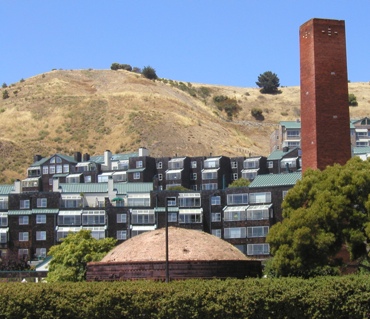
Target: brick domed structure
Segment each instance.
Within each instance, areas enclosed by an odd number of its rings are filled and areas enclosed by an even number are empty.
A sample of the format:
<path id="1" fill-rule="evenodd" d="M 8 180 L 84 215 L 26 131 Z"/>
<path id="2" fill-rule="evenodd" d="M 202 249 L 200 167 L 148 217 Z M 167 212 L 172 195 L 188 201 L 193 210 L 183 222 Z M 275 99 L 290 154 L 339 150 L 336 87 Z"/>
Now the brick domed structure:
<path id="1" fill-rule="evenodd" d="M 169 263 L 169 279 L 204 278 L 225 278 L 229 277 L 242 278 L 249 276 L 261 276 L 261 262 L 246 256 L 235 247 L 219 238 L 204 232 L 173 227 L 169 227 L 168 231 Z M 165 246 L 165 227 L 136 236 L 115 247 L 99 262 L 92 262 L 87 265 L 87 281 L 144 279 L 165 280 L 166 251 Z"/>

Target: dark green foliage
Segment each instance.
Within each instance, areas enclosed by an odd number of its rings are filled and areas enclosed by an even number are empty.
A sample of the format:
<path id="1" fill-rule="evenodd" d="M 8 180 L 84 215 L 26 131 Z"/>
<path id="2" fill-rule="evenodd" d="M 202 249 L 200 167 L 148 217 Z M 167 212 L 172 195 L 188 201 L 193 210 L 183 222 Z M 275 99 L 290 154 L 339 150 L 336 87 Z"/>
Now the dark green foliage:
<path id="1" fill-rule="evenodd" d="M 279 93 L 278 87 L 280 86 L 279 78 L 278 78 L 276 74 L 269 71 L 263 72 L 265 73 L 259 75 L 258 80 L 256 83 L 261 89 L 261 93 L 268 93 L 272 94 L 275 93 Z"/>
<path id="2" fill-rule="evenodd" d="M 352 259 L 368 259 L 367 244 L 370 239 L 370 195 L 370 160 L 363 161 L 357 157 L 350 159 L 345 166 L 336 165 L 327 167 L 324 171 L 315 170 L 307 170 L 302 179 L 289 191 L 282 204 L 284 221 L 278 223 L 271 228 L 267 237 L 273 257 L 270 263 L 270 270 L 278 276 L 296 276 L 309 277 L 317 275 L 339 273 L 340 260 L 336 259 L 336 254 L 346 245 Z"/>
<path id="3" fill-rule="evenodd" d="M 289 318 L 309 319 L 313 318 L 352 319 L 368 318 L 370 310 L 369 300 L 370 296 L 370 280 L 368 276 L 349 276 L 345 277 L 324 277 L 307 280 L 294 278 L 272 279 L 220 280 L 191 280 L 166 283 L 148 281 L 81 283 L 25 283 L 0 283 L 0 310 L 1 318 L 39 318 L 68 319 L 89 318 L 93 319 L 140 318 L 153 318 L 157 319 L 172 318 L 185 319 L 192 318 L 215 319 L 266 318 L 282 319 Z"/>
<path id="4" fill-rule="evenodd" d="M 215 104 L 220 111 L 225 111 L 227 115 L 230 120 L 234 117 L 232 116 L 237 116 L 241 108 L 238 104 L 236 99 L 234 98 L 230 98 L 226 96 L 222 95 L 218 96 L 213 96 L 213 100 Z"/>
<path id="5" fill-rule="evenodd" d="M 129 71 L 132 71 L 132 67 L 128 64 L 122 64 L 116 63 L 112 63 L 111 68 L 111 70 L 116 70 L 121 69 Z"/>
<path id="6" fill-rule="evenodd" d="M 4 90 L 3 93 L 3 99 L 5 99 L 9 98 L 9 94 L 7 90 Z"/>
<path id="7" fill-rule="evenodd" d="M 139 73 L 141 73 L 141 69 L 138 67 L 133 67 L 132 72 Z"/>
<path id="8" fill-rule="evenodd" d="M 5 82 L 2 84 L 2 88 L 7 88 L 7 84 Z"/>
<path id="9" fill-rule="evenodd" d="M 243 178 L 238 178 L 240 179 L 234 180 L 231 184 L 230 183 L 228 187 L 231 188 L 243 187 L 247 187 L 250 183 L 251 182 L 247 179 Z"/>
<path id="10" fill-rule="evenodd" d="M 154 80 L 158 78 L 157 74 L 156 73 L 155 69 L 150 66 L 145 66 L 142 70 L 142 74 L 145 78 Z"/>
<path id="11" fill-rule="evenodd" d="M 257 119 L 258 119 L 262 116 L 263 112 L 262 109 L 258 108 L 252 108 L 251 113 L 251 115 Z"/>
<path id="12" fill-rule="evenodd" d="M 348 98 L 349 102 L 349 106 L 358 106 L 358 103 L 355 95 L 351 93 L 352 94 L 349 94 Z"/>
<path id="13" fill-rule="evenodd" d="M 22 83 L 26 81 L 22 78 L 20 81 Z"/>

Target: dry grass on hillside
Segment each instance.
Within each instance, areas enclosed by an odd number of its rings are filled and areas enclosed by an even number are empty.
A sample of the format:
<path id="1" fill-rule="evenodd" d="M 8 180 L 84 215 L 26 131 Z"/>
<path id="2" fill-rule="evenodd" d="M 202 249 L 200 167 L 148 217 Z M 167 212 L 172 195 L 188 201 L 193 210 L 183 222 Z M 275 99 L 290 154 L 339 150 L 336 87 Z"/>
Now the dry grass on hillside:
<path id="1" fill-rule="evenodd" d="M 71 154 L 76 151 L 86 152 L 92 155 L 101 154 L 108 148 L 114 153 L 135 151 L 141 146 L 147 147 L 153 156 L 163 156 L 186 155 L 193 156 L 211 154 L 215 155 L 240 156 L 252 154 L 265 155 L 269 154 L 269 137 L 279 121 L 296 119 L 300 117 L 299 87 L 282 87 L 282 94 L 272 95 L 261 94 L 258 88 L 229 87 L 185 82 L 183 86 L 198 90 L 194 97 L 185 91 L 179 89 L 180 82 L 167 80 L 151 81 L 138 74 L 125 71 L 97 70 L 58 70 L 35 76 L 5 88 L 11 96 L 7 99 L 0 99 L 0 155 L 2 159 L 0 166 L 0 182 L 8 182 L 13 178 L 25 178 L 26 167 L 32 163 L 34 153 L 48 156 L 57 153 Z M 369 115 L 370 97 L 370 83 L 349 83 L 349 92 L 355 94 L 359 103 L 359 107 L 351 107 L 351 117 L 356 117 Z M 238 116 L 229 121 L 224 111 L 219 111 L 213 102 L 213 96 L 224 95 L 236 100 L 241 108 Z M 259 108 L 263 111 L 264 121 L 258 121 L 251 116 L 251 108 Z M 199 92 L 200 88 L 207 88 L 210 92 L 208 96 L 202 96 Z M 4 89 L 0 89 L 1 97 Z"/>

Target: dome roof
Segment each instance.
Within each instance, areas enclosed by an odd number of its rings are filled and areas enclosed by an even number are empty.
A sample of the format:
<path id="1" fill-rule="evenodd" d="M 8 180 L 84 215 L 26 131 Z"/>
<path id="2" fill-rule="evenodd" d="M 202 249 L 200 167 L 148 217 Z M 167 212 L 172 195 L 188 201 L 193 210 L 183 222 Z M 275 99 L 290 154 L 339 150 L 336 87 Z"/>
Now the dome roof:
<path id="1" fill-rule="evenodd" d="M 168 227 L 169 249 L 169 260 L 176 261 L 190 261 L 233 260 L 251 260 L 235 247 L 227 242 L 217 237 L 201 231 L 172 227 Z M 156 261 L 165 261 L 166 257 L 165 244 L 165 228 L 151 231 L 134 237 L 117 246 L 106 255 L 100 262 L 133 262 Z"/>

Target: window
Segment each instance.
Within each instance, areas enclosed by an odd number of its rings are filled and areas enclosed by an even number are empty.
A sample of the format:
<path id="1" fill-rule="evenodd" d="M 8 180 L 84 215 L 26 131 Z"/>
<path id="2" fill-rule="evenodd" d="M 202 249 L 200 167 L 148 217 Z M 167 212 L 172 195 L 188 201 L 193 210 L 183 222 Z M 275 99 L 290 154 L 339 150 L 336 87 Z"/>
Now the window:
<path id="1" fill-rule="evenodd" d="M 179 223 L 202 223 L 202 213 L 200 210 L 195 212 L 196 211 L 191 210 L 191 212 L 179 212 Z"/>
<path id="2" fill-rule="evenodd" d="M 47 199 L 45 198 L 37 198 L 37 207 L 40 208 L 46 208 L 47 206 Z"/>
<path id="3" fill-rule="evenodd" d="M 212 196 L 211 199 L 211 205 L 221 205 L 221 197 L 219 196 Z"/>
<path id="4" fill-rule="evenodd" d="M 19 232 L 19 241 L 28 241 L 29 239 L 29 233 L 27 232 Z"/>
<path id="5" fill-rule="evenodd" d="M 206 159 L 204 162 L 204 167 L 205 169 L 212 168 L 218 168 L 219 166 L 219 158 L 215 159 Z"/>
<path id="6" fill-rule="evenodd" d="M 36 248 L 36 254 L 35 252 L 36 257 L 40 258 L 44 258 L 46 257 L 47 249 L 45 248 Z"/>
<path id="7" fill-rule="evenodd" d="M 4 227 L 8 226 L 8 215 L 5 213 L 0 213 L 0 226 Z"/>
<path id="8" fill-rule="evenodd" d="M 213 213 L 211 214 L 211 218 L 212 222 L 220 222 L 221 220 L 221 213 L 219 212 L 217 213 Z"/>
<path id="9" fill-rule="evenodd" d="M 245 209 L 241 209 L 239 208 L 236 210 L 225 210 L 224 215 L 224 220 L 227 221 L 242 221 L 246 220 L 247 214 Z"/>
<path id="10" fill-rule="evenodd" d="M 224 237 L 225 239 L 238 238 L 246 238 L 246 227 L 237 227 L 233 228 L 225 228 L 224 231 Z"/>
<path id="11" fill-rule="evenodd" d="M 52 158 L 51 157 L 50 163 L 54 164 L 57 163 L 61 163 L 62 161 L 60 157 L 56 156 Z"/>
<path id="12" fill-rule="evenodd" d="M 49 168 L 49 173 L 51 174 L 55 174 L 55 166 L 53 165 L 52 164 Z"/>
<path id="13" fill-rule="evenodd" d="M 155 222 L 155 217 L 154 210 L 133 210 L 132 213 L 131 223 L 134 224 L 154 224 Z"/>
<path id="14" fill-rule="evenodd" d="M 218 171 L 216 170 L 211 170 L 207 171 L 203 171 L 202 174 L 202 179 L 204 180 L 208 180 L 217 179 L 218 177 Z"/>
<path id="15" fill-rule="evenodd" d="M 142 194 L 133 195 L 135 194 L 130 194 L 128 197 L 127 202 L 127 206 L 134 207 L 146 207 L 150 206 L 150 197 L 143 194 L 141 195 Z"/>
<path id="16" fill-rule="evenodd" d="M 62 207 L 65 208 L 77 208 L 82 206 L 82 203 L 81 198 L 62 198 Z"/>
<path id="17" fill-rule="evenodd" d="M 58 231 L 57 232 L 57 241 L 59 241 L 64 238 L 68 236 L 68 234 L 72 233 L 76 233 L 80 231 L 82 229 L 79 227 L 59 227 Z"/>
<path id="18" fill-rule="evenodd" d="M 20 200 L 20 209 L 29 209 L 30 207 L 30 200 Z"/>
<path id="19" fill-rule="evenodd" d="M 202 184 L 202 190 L 217 190 L 218 188 L 218 183 L 205 183 L 207 184 Z"/>
<path id="20" fill-rule="evenodd" d="M 85 175 L 84 178 L 84 182 L 87 183 L 91 183 L 91 176 Z"/>
<path id="21" fill-rule="evenodd" d="M 197 168 L 197 162 L 195 161 L 191 161 L 191 168 Z"/>
<path id="22" fill-rule="evenodd" d="M 19 216 L 19 225 L 28 225 L 29 223 L 29 216 Z"/>
<path id="23" fill-rule="evenodd" d="M 69 173 L 69 164 L 64 164 L 63 167 L 63 173 Z"/>
<path id="24" fill-rule="evenodd" d="M 126 240 L 127 238 L 127 231 L 125 230 L 118 230 L 116 233 L 116 239 L 119 240 Z"/>
<path id="25" fill-rule="evenodd" d="M 168 222 L 177 222 L 177 213 L 171 212 L 172 213 L 168 213 Z"/>
<path id="26" fill-rule="evenodd" d="M 233 169 L 237 169 L 238 167 L 238 162 L 234 161 L 232 161 L 231 164 L 231 168 Z"/>
<path id="27" fill-rule="evenodd" d="M 158 162 L 157 165 L 157 169 L 162 169 L 163 165 L 162 166 L 162 162 Z"/>
<path id="28" fill-rule="evenodd" d="M 269 227 L 267 226 L 258 226 L 256 227 L 247 227 L 247 236 L 248 238 L 259 237 L 266 237 L 269 230 Z"/>
<path id="29" fill-rule="evenodd" d="M 248 170 L 242 171 L 242 177 L 251 181 L 255 179 L 257 175 L 258 169 L 250 169 L 252 170 Z"/>
<path id="30" fill-rule="evenodd" d="M 36 231 L 36 240 L 39 241 L 46 240 L 46 231 Z"/>
<path id="31" fill-rule="evenodd" d="M 249 195 L 249 199 L 251 204 L 262 203 L 270 203 L 271 201 L 271 192 L 264 192 L 262 193 L 250 193 Z"/>
<path id="32" fill-rule="evenodd" d="M 58 173 L 58 174 L 63 172 L 63 166 L 61 165 L 57 165 L 56 168 L 56 173 Z"/>
<path id="33" fill-rule="evenodd" d="M 105 211 L 84 211 L 82 214 L 82 225 L 105 225 Z"/>
<path id="34" fill-rule="evenodd" d="M 268 161 L 267 165 L 268 163 L 268 168 L 273 168 L 274 167 L 273 163 L 274 165 L 273 161 Z"/>
<path id="35" fill-rule="evenodd" d="M 287 138 L 295 138 L 300 137 L 300 131 L 298 130 L 288 130 L 286 131 L 287 135 Z"/>
<path id="36" fill-rule="evenodd" d="M 168 207 L 172 207 L 177 206 L 176 197 L 168 197 L 167 199 L 166 197 L 167 205 Z"/>
<path id="37" fill-rule="evenodd" d="M 184 158 L 174 158 L 176 159 L 171 159 L 168 163 L 168 168 L 171 169 L 182 169 L 184 166 Z"/>
<path id="38" fill-rule="evenodd" d="M 105 237 L 105 228 L 103 227 L 86 227 L 82 229 L 90 230 L 91 232 L 91 236 L 97 240 L 106 238 Z"/>
<path id="39" fill-rule="evenodd" d="M 142 168 L 143 166 L 143 161 L 136 161 L 136 168 Z"/>
<path id="40" fill-rule="evenodd" d="M 298 158 L 288 158 L 286 159 L 282 159 L 280 163 L 281 163 L 281 168 L 287 168 L 291 167 L 295 168 L 296 167 L 297 159 Z"/>
<path id="41" fill-rule="evenodd" d="M 233 180 L 237 180 L 238 178 L 238 173 L 233 173 Z"/>
<path id="42" fill-rule="evenodd" d="M 201 205 L 201 201 L 200 194 L 180 194 L 179 199 L 179 207 L 200 207 Z"/>
<path id="43" fill-rule="evenodd" d="M 269 215 L 270 205 L 262 205 L 258 206 L 250 206 L 247 210 L 247 220 L 264 220 L 269 219 Z"/>
<path id="44" fill-rule="evenodd" d="M 117 223 L 126 223 L 127 221 L 127 214 L 117 214 Z"/>
<path id="45" fill-rule="evenodd" d="M 116 182 L 126 182 L 127 180 L 127 173 L 125 172 L 118 172 L 113 174 L 113 181 Z"/>
<path id="46" fill-rule="evenodd" d="M 133 179 L 135 180 L 139 180 L 141 175 L 140 172 L 135 172 L 133 175 Z"/>
<path id="47" fill-rule="evenodd" d="M 70 214 L 66 212 L 60 212 L 58 218 L 58 225 L 64 225 L 68 226 L 77 225 L 81 225 L 81 215 L 79 215 L 76 213 L 72 213 Z"/>
<path id="48" fill-rule="evenodd" d="M 7 232 L 0 232 L 0 243 L 2 244 L 7 243 L 8 239 Z"/>
<path id="49" fill-rule="evenodd" d="M 190 179 L 193 180 L 197 180 L 197 173 L 191 173 L 190 175 Z"/>
<path id="50" fill-rule="evenodd" d="M 235 205 L 248 204 L 248 194 L 244 193 L 242 194 L 228 194 L 227 197 L 227 205 Z"/>
<path id="51" fill-rule="evenodd" d="M 158 174 L 158 180 L 161 181 L 163 180 L 163 174 Z"/>
<path id="52" fill-rule="evenodd" d="M 173 171 L 170 171 L 166 172 L 166 180 L 170 181 L 173 180 L 181 180 L 181 170 L 177 170 Z"/>
<path id="53" fill-rule="evenodd" d="M 27 258 L 28 256 L 28 249 L 19 249 L 18 252 L 18 256 L 21 258 Z"/>
<path id="54" fill-rule="evenodd" d="M 212 235 L 217 236 L 215 237 L 221 238 L 222 233 L 221 230 L 222 229 L 212 229 Z"/>
<path id="55" fill-rule="evenodd" d="M 259 168 L 259 158 L 256 158 L 252 159 L 246 159 L 243 164 L 243 168 L 248 169 L 255 169 Z"/>
<path id="56" fill-rule="evenodd" d="M 269 253 L 269 244 L 248 244 L 247 247 L 247 255 L 268 255 Z"/>
<path id="57" fill-rule="evenodd" d="M 46 215 L 44 214 L 40 215 L 42 214 L 37 214 L 36 217 L 36 224 L 45 224 L 46 222 Z"/>
<path id="58" fill-rule="evenodd" d="M 43 169 L 43 173 L 44 175 L 48 175 L 49 171 L 48 166 L 44 166 Z"/>
<path id="59" fill-rule="evenodd" d="M 0 198 L 0 210 L 3 209 L 3 210 L 7 210 L 8 208 L 8 202 L 7 198 L 4 199 Z"/>

